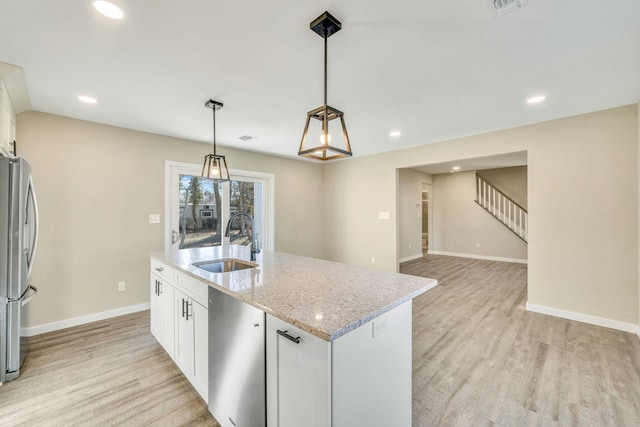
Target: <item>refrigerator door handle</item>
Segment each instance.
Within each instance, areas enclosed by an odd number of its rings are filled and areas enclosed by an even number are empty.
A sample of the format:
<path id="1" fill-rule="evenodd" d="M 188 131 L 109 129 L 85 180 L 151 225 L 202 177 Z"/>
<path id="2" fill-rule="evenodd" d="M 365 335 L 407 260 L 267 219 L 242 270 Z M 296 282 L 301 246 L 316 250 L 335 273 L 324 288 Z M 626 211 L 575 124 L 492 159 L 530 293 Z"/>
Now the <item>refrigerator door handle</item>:
<path id="1" fill-rule="evenodd" d="M 35 287 L 31 285 L 29 285 L 27 292 L 31 291 L 33 292 L 29 295 L 27 297 L 25 293 L 25 298 L 22 300 L 21 305 L 24 306 L 30 302 L 36 295 L 38 293 L 38 289 Z"/>
<path id="2" fill-rule="evenodd" d="M 33 223 L 33 233 L 32 237 L 27 234 L 29 227 L 25 227 L 25 234 L 29 237 L 25 237 L 25 242 L 29 242 L 29 252 L 27 255 L 27 262 L 28 266 L 27 277 L 30 277 L 37 246 L 39 234 L 39 220 L 38 207 L 34 184 L 33 183 L 33 176 L 30 174 L 28 182 L 29 189 L 28 187 L 27 200 L 30 194 L 33 204 L 33 210 L 34 214 Z M 25 207 L 25 209 L 28 209 L 28 201 Z M 28 211 L 25 217 L 28 218 Z"/>

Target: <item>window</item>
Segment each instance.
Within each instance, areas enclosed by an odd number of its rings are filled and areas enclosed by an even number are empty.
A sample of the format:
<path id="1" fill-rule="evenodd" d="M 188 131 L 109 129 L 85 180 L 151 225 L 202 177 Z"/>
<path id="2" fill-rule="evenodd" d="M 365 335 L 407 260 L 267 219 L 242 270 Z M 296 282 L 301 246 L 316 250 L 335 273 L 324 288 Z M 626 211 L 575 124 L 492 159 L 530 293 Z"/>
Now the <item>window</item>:
<path id="1" fill-rule="evenodd" d="M 173 162 L 167 161 L 165 171 L 165 215 L 167 219 L 165 233 L 165 250 L 237 244 L 250 245 L 251 233 L 255 233 L 257 248 L 273 249 L 273 206 L 274 176 L 270 174 L 234 170 L 230 171 L 231 181 L 222 183 L 201 179 L 201 165 Z M 226 239 L 224 235 L 229 219 L 236 212 L 245 212 L 255 220 L 253 230 L 245 217 L 239 216 L 230 226 L 230 237 Z"/>

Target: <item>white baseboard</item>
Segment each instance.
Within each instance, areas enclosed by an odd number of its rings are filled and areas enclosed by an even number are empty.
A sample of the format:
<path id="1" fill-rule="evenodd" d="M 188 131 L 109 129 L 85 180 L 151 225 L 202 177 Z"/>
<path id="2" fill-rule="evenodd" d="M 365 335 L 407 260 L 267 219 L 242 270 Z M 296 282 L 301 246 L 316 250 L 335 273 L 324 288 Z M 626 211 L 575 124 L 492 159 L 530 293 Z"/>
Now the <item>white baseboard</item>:
<path id="1" fill-rule="evenodd" d="M 584 323 L 600 326 L 640 335 L 640 329 L 638 325 L 614 320 L 590 315 L 563 310 L 549 307 L 526 303 L 526 310 L 529 311 L 566 319 L 578 321 Z"/>
<path id="2" fill-rule="evenodd" d="M 435 251 L 429 250 L 427 254 L 442 255 L 458 257 L 477 259 L 494 261 L 507 262 L 515 263 L 528 264 L 528 259 L 520 259 L 500 257 L 487 256 L 471 254 L 457 253 L 453 252 Z"/>
<path id="3" fill-rule="evenodd" d="M 419 254 L 417 254 L 406 257 L 399 260 L 399 263 L 402 263 L 417 259 L 422 258 L 423 258 L 423 254 L 421 253 Z"/>
<path id="4" fill-rule="evenodd" d="M 32 327 L 25 327 L 20 329 L 23 336 L 32 336 L 80 325 L 132 313 L 147 310 L 151 307 L 149 303 L 140 304 L 111 310 L 68 319 Z"/>

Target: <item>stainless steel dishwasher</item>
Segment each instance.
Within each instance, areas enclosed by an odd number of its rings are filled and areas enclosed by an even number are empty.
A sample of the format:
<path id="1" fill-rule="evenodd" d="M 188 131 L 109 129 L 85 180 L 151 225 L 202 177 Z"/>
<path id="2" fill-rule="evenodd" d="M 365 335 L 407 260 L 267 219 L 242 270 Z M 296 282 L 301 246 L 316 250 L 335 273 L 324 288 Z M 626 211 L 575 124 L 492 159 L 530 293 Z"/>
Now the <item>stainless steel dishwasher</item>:
<path id="1" fill-rule="evenodd" d="M 265 312 L 210 287 L 209 292 L 209 403 L 209 411 L 223 427 L 264 427 L 266 423 L 265 354 Z"/>

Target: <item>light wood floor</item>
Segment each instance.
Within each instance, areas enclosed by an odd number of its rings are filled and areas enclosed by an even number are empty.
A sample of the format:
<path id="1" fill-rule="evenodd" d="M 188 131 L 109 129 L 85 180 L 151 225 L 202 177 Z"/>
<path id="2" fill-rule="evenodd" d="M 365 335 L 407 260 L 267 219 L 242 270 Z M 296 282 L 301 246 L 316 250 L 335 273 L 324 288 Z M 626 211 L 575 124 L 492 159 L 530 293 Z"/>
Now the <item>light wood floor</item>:
<path id="1" fill-rule="evenodd" d="M 640 426 L 640 339 L 634 335 L 524 311 L 526 296 L 526 265 L 436 256 L 428 256 L 402 265 L 401 272 L 437 278 L 441 285 L 414 300 L 413 426 L 456 425 L 599 425 Z M 0 426 L 185 425 L 217 426 L 203 401 L 149 333 L 149 312 L 144 312 L 33 337 L 21 377 L 0 387 Z"/>
<path id="2" fill-rule="evenodd" d="M 145 425 L 168 426 L 219 426 L 208 412 L 206 404 L 149 332 L 149 311 L 142 312 L 32 337 L 28 355 L 19 378 L 0 386 L 0 426 L 96 426 L 115 425 L 132 426 Z"/>
<path id="3" fill-rule="evenodd" d="M 413 353 L 413 426 L 451 425 L 560 426 L 580 425 L 640 426 L 640 339 L 636 335 L 525 311 L 527 265 L 430 255 L 422 259 L 404 263 L 400 272 L 439 279 L 440 286 L 414 300 Z"/>

